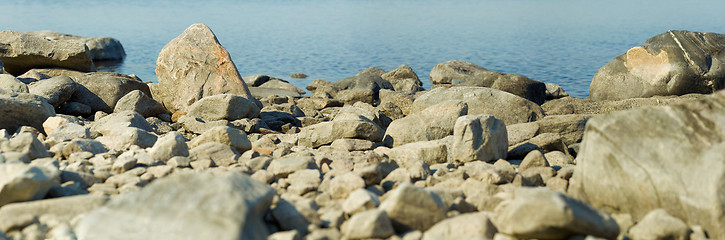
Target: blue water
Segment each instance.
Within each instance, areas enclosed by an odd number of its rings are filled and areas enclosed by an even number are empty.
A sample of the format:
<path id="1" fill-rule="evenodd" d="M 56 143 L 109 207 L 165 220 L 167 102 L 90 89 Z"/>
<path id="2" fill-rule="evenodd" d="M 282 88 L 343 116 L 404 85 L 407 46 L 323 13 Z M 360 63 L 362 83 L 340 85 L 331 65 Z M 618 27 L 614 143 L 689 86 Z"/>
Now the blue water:
<path id="1" fill-rule="evenodd" d="M 162 47 L 194 22 L 207 23 L 230 53 L 242 75 L 263 74 L 283 78 L 302 88 L 316 78 L 333 81 L 351 76 L 364 69 L 373 66 L 391 70 L 402 64 L 410 65 L 423 81 L 425 89 L 430 87 L 429 72 L 436 64 L 453 59 L 468 61 L 492 70 L 520 74 L 540 81 L 557 83 L 573 96 L 585 98 L 592 77 L 598 69 L 612 59 L 653 36 L 668 30 L 688 30 L 725 33 L 725 0 L 688 1 L 674 0 L 657 1 L 507 0 L 494 1 L 388 0 L 331 1 L 312 0 L 304 1 L 282 0 L 265 1 L 201 0 L 167 0 L 163 1 L 135 0 L 118 1 L 98 0 L 77 1 L 73 0 L 0 0 L 0 30 L 32 31 L 49 30 L 84 36 L 109 36 L 121 40 L 127 53 L 125 61 L 116 65 L 106 66 L 105 70 L 137 75 L 145 81 L 155 81 L 155 61 Z M 292 73 L 305 73 L 311 77 L 301 80 L 288 78 Z"/>

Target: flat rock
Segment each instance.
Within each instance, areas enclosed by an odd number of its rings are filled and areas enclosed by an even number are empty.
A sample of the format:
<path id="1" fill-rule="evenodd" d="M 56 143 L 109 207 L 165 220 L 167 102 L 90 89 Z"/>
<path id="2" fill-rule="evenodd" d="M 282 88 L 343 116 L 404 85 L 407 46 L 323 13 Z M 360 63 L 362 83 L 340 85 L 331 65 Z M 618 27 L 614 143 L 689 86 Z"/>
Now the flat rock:
<path id="1" fill-rule="evenodd" d="M 453 134 L 456 121 L 459 117 L 468 114 L 468 107 L 466 103 L 459 101 L 443 101 L 425 109 L 394 121 L 387 128 L 383 142 L 387 147 L 395 147 L 414 142 L 435 140 L 440 139 Z"/>
<path id="2" fill-rule="evenodd" d="M 589 120 L 577 158 L 576 173 L 570 181 L 569 193 L 595 207 L 615 213 L 628 213 L 636 220 L 641 219 L 648 213 L 657 208 L 663 208 L 671 215 L 684 221 L 690 226 L 701 225 L 712 238 L 725 238 L 725 221 L 715 209 L 721 209 L 723 202 L 722 195 L 724 190 L 719 184 L 725 177 L 725 160 L 721 154 L 724 150 L 725 126 L 721 120 L 725 115 L 725 92 L 720 91 L 706 98 L 683 104 L 674 104 L 669 106 L 647 107 L 596 117 Z"/>
<path id="3" fill-rule="evenodd" d="M 690 93 L 711 93 L 725 87 L 725 54 L 722 50 L 725 46 L 725 34 L 685 31 L 668 31 L 648 39 L 642 46 L 630 48 L 626 53 L 615 58 L 597 71 L 591 82 L 589 99 L 598 100 L 611 100 L 668 95 L 682 95 Z"/>
<path id="4" fill-rule="evenodd" d="M 601 212 L 582 202 L 555 191 L 544 188 L 517 188 L 513 193 L 513 200 L 497 208 L 495 222 L 500 232 L 520 238 L 529 239 L 560 239 L 575 235 L 589 235 L 609 239 L 615 239 L 619 233 L 619 228 L 615 221 L 606 213 Z"/>
<path id="5" fill-rule="evenodd" d="M 43 129 L 42 124 L 47 118 L 55 115 L 55 111 L 52 105 L 51 105 L 43 98 L 33 94 L 23 93 L 19 93 L 6 89 L 0 89 L 0 111 L 3 113 L 0 117 L 0 128 L 6 129 L 11 132 L 13 132 L 22 126 L 31 126 L 37 129 Z"/>
<path id="6" fill-rule="evenodd" d="M 20 75 L 33 68 L 40 67 L 56 67 L 72 69 L 85 72 L 95 71 L 95 66 L 93 62 L 89 51 L 85 44 L 74 41 L 62 40 L 51 40 L 41 37 L 29 34 L 25 34 L 14 31 L 2 31 L 0 34 L 0 60 L 2 60 L 5 70 L 9 73 L 16 76 Z"/>
<path id="7" fill-rule="evenodd" d="M 481 87 L 460 87 L 442 88 L 431 89 L 414 100 L 411 113 L 419 112 L 428 107 L 444 101 L 456 100 L 465 102 L 468 106 L 468 114 L 474 115 L 485 114 L 493 115 L 495 118 L 503 120 L 506 125 L 539 120 L 544 117 L 544 113 L 540 106 L 533 102 L 526 99 L 507 92 L 491 88 Z"/>
<path id="8" fill-rule="evenodd" d="M 495 72 L 468 62 L 453 60 L 438 64 L 431 70 L 430 77 L 434 84 L 449 84 L 470 86 L 485 87 L 501 90 L 521 97 L 538 104 L 543 104 L 546 97 L 546 85 L 542 82 L 536 81 L 521 75 L 516 74 Z"/>
<path id="9" fill-rule="evenodd" d="M 169 111 L 174 112 L 179 110 L 186 111 L 189 106 L 204 97 L 227 93 L 241 96 L 253 102 L 258 106 L 262 106 L 252 95 L 239 73 L 227 50 L 220 44 L 211 29 L 204 24 L 198 23 L 190 26 L 180 35 L 169 42 L 161 51 L 157 60 L 156 69 L 156 74 L 159 82 L 157 86 L 153 88 L 154 92 L 152 96 L 166 107 Z"/>
<path id="10" fill-rule="evenodd" d="M 189 107 L 188 111 L 188 115 L 198 117 L 206 121 L 223 120 L 227 120 L 232 121 L 245 118 L 255 118 L 260 116 L 260 108 L 253 102 L 241 96 L 229 94 L 220 94 L 205 97 L 200 99 Z"/>
<path id="11" fill-rule="evenodd" d="M 195 147 L 189 150 L 189 157 L 193 162 L 202 161 L 210 161 L 219 166 L 228 166 L 237 163 L 237 160 L 241 154 L 235 150 L 235 149 L 228 145 L 216 142 L 206 142 Z"/>
<path id="12" fill-rule="evenodd" d="M 132 111 L 124 111 L 122 112 L 114 113 L 97 120 L 91 124 L 91 131 L 100 133 L 104 135 L 117 128 L 126 127 L 132 127 L 140 129 L 149 132 L 153 132 L 153 129 L 143 116 L 136 112 Z"/>
<path id="13" fill-rule="evenodd" d="M 324 145 L 328 145 L 338 139 L 345 138 L 362 139 L 377 142 L 381 141 L 385 132 L 383 129 L 371 120 L 361 115 L 352 114 L 342 114 L 335 117 L 333 121 L 320 123 L 308 126 L 300 129 L 302 131 L 298 134 L 300 145 L 315 148 Z"/>
<path id="14" fill-rule="evenodd" d="M 491 162 L 500 159 L 505 159 L 508 148 L 508 139 L 506 127 L 502 120 L 497 119 L 491 115 L 468 115 L 457 118 L 454 128 L 453 141 L 451 150 L 451 154 L 454 161 L 461 163 L 473 161 L 478 161 Z"/>
<path id="15" fill-rule="evenodd" d="M 85 44 L 91 56 L 94 61 L 115 60 L 122 60 L 126 55 L 123 47 L 119 40 L 108 37 L 84 37 L 50 31 L 34 31 L 25 33 L 27 34 L 44 37 L 44 38 L 54 40 L 67 40 L 79 42 Z"/>
<path id="16" fill-rule="evenodd" d="M 112 113 L 117 103 L 120 99 L 131 91 L 138 90 L 149 96 L 151 95 L 150 91 L 147 85 L 138 78 L 124 74 L 107 72 L 100 72 L 96 73 L 89 73 L 72 77 L 72 78 L 79 86 L 68 101 L 82 103 L 91 107 L 92 111 L 102 111 L 108 113 Z"/>
<path id="17" fill-rule="evenodd" d="M 274 190 L 265 184 L 252 179 L 241 173 L 229 172 L 216 175 L 209 173 L 197 173 L 179 174 L 156 180 L 139 191 L 121 195 L 111 200 L 108 204 L 85 215 L 76 226 L 75 231 L 79 239 L 131 239 L 140 237 L 154 239 L 265 239 L 269 233 L 264 222 L 264 216 L 272 202 Z"/>
<path id="18" fill-rule="evenodd" d="M 103 205 L 108 201 L 108 197 L 96 195 L 80 195 L 74 196 L 39 200 L 35 201 L 14 203 L 8 204 L 0 208 L 0 213 L 3 217 L 0 221 L 0 231 L 7 231 L 13 228 L 20 227 L 16 225 L 23 220 L 21 219 L 30 216 L 36 218 L 43 216 L 47 218 L 52 216 L 55 220 L 69 222 L 74 218 L 80 215 L 88 212 Z"/>

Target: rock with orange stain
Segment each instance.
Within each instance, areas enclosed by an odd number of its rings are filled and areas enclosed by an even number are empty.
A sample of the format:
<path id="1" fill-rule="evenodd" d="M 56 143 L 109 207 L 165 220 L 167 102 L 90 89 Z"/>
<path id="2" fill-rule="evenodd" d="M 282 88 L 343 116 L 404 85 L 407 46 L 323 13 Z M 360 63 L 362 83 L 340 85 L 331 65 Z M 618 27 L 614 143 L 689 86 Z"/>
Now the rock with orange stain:
<path id="1" fill-rule="evenodd" d="M 725 87 L 725 50 L 725 34 L 684 31 L 669 31 L 648 39 L 642 46 L 632 48 L 624 54 L 617 57 L 601 68 L 595 75 L 590 86 L 590 98 L 594 100 L 615 100 L 656 96 L 677 95 L 682 95 L 690 93 L 711 93 Z"/>
<path id="2" fill-rule="evenodd" d="M 211 29 L 204 24 L 198 23 L 192 25 L 181 34 L 166 45 L 161 51 L 157 60 L 156 74 L 159 82 L 152 87 L 153 97 L 172 112 L 179 111 L 186 111 L 188 107 L 203 97 L 220 94 L 231 94 L 238 95 L 251 100 L 261 107 L 261 103 L 253 97 L 238 71 L 228 52 L 218 41 Z"/>

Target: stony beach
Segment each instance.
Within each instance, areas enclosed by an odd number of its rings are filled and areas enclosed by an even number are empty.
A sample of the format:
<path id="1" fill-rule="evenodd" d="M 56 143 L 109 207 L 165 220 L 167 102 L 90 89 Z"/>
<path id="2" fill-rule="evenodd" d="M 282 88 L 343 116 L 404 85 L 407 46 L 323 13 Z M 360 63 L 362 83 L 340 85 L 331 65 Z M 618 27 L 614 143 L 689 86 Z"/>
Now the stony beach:
<path id="1" fill-rule="evenodd" d="M 134 75 L 97 71 L 94 62 L 125 59 L 120 41 L 106 37 L 81 37 L 47 31 L 22 33 L 8 30 L 0 32 L 0 235 L 0 239 L 398 239 L 410 240 L 457 239 L 725 239 L 725 91 L 725 34 L 672 30 L 655 36 L 604 65 L 592 79 L 588 99 L 570 98 L 561 87 L 512 73 L 495 72 L 468 62 L 452 60 L 438 64 L 430 72 L 431 89 L 425 89 L 418 75 L 406 64 L 390 71 L 371 67 L 342 80 L 332 81 L 317 79 L 303 90 L 276 76 L 256 75 L 242 77 L 233 60 L 206 24 L 194 24 L 168 43 L 159 53 L 156 66 L 157 83 L 145 82 Z M 301 72 L 289 78 L 306 78 Z"/>

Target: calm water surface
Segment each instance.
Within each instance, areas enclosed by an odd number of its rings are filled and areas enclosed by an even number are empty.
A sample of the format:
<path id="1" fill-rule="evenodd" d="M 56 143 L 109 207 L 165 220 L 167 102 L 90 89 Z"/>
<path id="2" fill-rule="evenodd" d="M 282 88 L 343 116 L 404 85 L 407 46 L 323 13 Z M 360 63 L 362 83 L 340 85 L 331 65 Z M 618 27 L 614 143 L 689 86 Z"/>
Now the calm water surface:
<path id="1" fill-rule="evenodd" d="M 592 77 L 598 69 L 613 58 L 653 36 L 671 29 L 725 33 L 725 0 L 687 1 L 586 1 L 574 0 L 438 1 L 428 0 L 406 1 L 362 0 L 358 1 L 282 0 L 271 1 L 195 0 L 158 1 L 140 0 L 115 1 L 101 0 L 76 1 L 72 0 L 0 0 L 0 30 L 32 31 L 49 30 L 84 36 L 110 36 L 121 40 L 128 55 L 124 62 L 109 66 L 105 70 L 137 75 L 145 81 L 155 81 L 155 61 L 162 47 L 194 22 L 207 23 L 230 53 L 242 75 L 263 74 L 284 78 L 302 89 L 315 78 L 333 81 L 348 77 L 370 66 L 391 70 L 402 64 L 410 65 L 424 82 L 426 88 L 430 87 L 429 72 L 436 64 L 453 59 L 468 61 L 492 70 L 520 74 L 540 81 L 557 83 L 573 96 L 585 98 Z M 301 80 L 288 78 L 291 73 L 305 73 L 311 77 Z"/>

